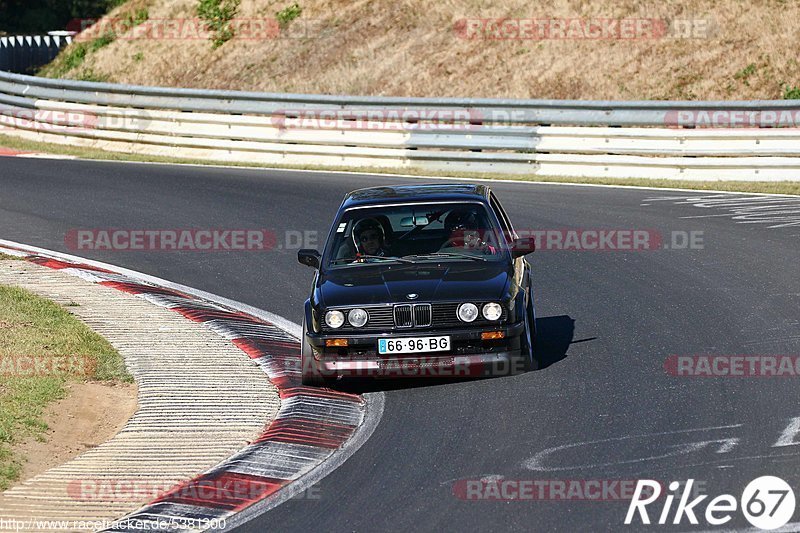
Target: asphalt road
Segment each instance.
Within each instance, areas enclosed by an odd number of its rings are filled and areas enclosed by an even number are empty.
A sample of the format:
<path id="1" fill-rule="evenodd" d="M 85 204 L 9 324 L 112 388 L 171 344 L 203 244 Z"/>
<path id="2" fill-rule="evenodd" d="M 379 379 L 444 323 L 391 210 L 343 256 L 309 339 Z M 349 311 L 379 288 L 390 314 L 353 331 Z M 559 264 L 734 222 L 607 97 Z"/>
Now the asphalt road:
<path id="1" fill-rule="evenodd" d="M 766 223 L 743 224 L 728 207 L 700 207 L 679 200 L 707 194 L 495 182 L 492 186 L 518 229 L 639 229 L 657 231 L 670 245 L 672 232 L 702 232 L 702 247 L 640 251 L 539 251 L 531 256 L 540 330 L 549 365 L 542 370 L 516 377 L 450 383 L 378 384 L 387 388 L 385 415 L 371 439 L 348 461 L 303 498 L 286 503 L 243 528 L 248 531 L 363 531 L 388 530 L 458 531 L 638 531 L 642 524 L 622 525 L 628 506 L 626 501 L 467 501 L 454 495 L 453 486 L 460 480 L 501 476 L 510 480 L 632 480 L 648 477 L 666 483 L 693 478 L 710 497 L 728 492 L 738 498 L 748 481 L 763 475 L 778 475 L 800 490 L 800 438 L 786 428 L 800 413 L 799 377 L 692 377 L 668 375 L 663 366 L 670 355 L 800 355 L 800 227 L 778 213 Z M 312 273 L 296 262 L 294 248 L 262 252 L 146 252 L 74 251 L 65 245 L 65 234 L 72 229 L 270 228 L 285 246 L 284 232 L 318 232 L 322 240 L 344 193 L 355 188 L 415 181 L 406 178 L 8 158 L 0 160 L 0 237 L 113 263 L 239 300 L 299 322 Z M 649 530 L 711 530 L 701 514 L 708 500 L 699 505 L 701 526 L 653 526 Z M 750 526 L 738 511 L 725 529 Z M 653 521 L 658 520 L 664 499 L 648 508 Z M 766 207 L 779 201 L 744 200 Z"/>

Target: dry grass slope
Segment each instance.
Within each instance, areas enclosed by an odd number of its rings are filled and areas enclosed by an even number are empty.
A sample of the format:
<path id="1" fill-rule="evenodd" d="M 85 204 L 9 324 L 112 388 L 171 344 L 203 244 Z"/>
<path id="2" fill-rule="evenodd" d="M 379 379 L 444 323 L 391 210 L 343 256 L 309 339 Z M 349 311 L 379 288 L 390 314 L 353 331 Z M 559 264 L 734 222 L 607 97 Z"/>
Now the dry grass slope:
<path id="1" fill-rule="evenodd" d="M 552 0 L 533 3 L 526 0 L 482 0 L 425 2 L 420 0 L 298 0 L 303 12 L 279 38 L 252 40 L 235 39 L 214 50 L 208 40 L 194 39 L 166 40 L 121 38 L 87 55 L 84 63 L 68 72 L 67 77 L 89 77 L 136 84 L 308 93 L 419 96 L 600 99 L 781 99 L 787 87 L 800 85 L 800 69 L 795 47 L 800 38 L 800 1 L 786 0 L 607 1 Z M 712 25 L 704 38 L 663 37 L 626 40 L 529 40 L 465 39 L 454 29 L 459 19 L 502 18 L 522 19 L 563 18 L 703 20 Z M 131 0 L 109 14 L 112 18 L 146 6 L 151 20 L 194 18 L 197 0 Z M 293 1 L 242 0 L 238 18 L 272 18 Z"/>

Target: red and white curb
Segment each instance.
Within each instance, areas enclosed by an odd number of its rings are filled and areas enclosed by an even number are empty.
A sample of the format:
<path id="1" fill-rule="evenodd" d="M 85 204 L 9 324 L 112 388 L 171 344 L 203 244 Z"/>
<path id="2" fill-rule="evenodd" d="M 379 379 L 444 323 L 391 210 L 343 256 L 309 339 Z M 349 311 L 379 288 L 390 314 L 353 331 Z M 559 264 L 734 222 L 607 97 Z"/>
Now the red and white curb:
<path id="1" fill-rule="evenodd" d="M 228 529 L 242 524 L 309 488 L 341 464 L 369 438 L 377 425 L 383 410 L 384 394 L 355 395 L 327 389 L 301 386 L 300 377 L 300 328 L 284 319 L 249 306 L 201 291 L 111 265 L 0 239 L 0 251 L 141 297 L 155 304 L 175 311 L 189 319 L 202 324 L 232 342 L 254 360 L 279 390 L 281 404 L 276 417 L 255 441 L 217 466 L 193 479 L 176 487 L 150 504 L 123 518 L 107 531 L 199 531 L 223 524 Z"/>

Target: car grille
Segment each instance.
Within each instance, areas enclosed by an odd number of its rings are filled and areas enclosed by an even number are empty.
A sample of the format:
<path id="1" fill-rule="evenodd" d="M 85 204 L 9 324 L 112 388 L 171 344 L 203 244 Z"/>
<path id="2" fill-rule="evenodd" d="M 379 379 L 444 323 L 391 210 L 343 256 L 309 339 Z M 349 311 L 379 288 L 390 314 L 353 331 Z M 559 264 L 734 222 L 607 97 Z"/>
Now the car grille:
<path id="1" fill-rule="evenodd" d="M 340 328 L 332 329 L 323 322 L 322 327 L 322 332 L 362 332 L 400 330 L 411 330 L 419 328 L 429 328 L 433 329 L 454 327 L 484 326 L 491 323 L 480 315 L 473 323 L 469 324 L 460 321 L 457 316 L 457 309 L 461 302 L 453 302 L 451 303 L 426 303 L 368 306 L 362 307 L 369 313 L 369 319 L 366 325 L 360 328 L 351 327 L 347 322 Z M 507 312 L 504 307 L 501 319 L 497 322 L 490 322 L 495 324 L 505 322 L 507 318 Z M 474 302 L 480 310 L 485 302 Z M 347 314 L 347 309 L 342 309 L 343 313 Z"/>
<path id="2" fill-rule="evenodd" d="M 415 326 L 420 327 L 427 327 L 431 325 L 432 319 L 432 304 L 415 304 L 413 307 L 414 314 Z"/>
<path id="3" fill-rule="evenodd" d="M 414 326 L 412 307 L 411 305 L 396 305 L 394 308 L 394 325 L 399 328 L 409 328 Z"/>

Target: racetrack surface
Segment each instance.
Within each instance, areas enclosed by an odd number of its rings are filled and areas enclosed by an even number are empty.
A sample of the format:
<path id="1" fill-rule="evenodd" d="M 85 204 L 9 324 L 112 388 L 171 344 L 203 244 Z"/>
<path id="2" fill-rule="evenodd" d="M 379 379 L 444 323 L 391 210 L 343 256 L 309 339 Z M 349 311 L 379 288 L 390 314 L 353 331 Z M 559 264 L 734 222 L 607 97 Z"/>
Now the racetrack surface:
<path id="1" fill-rule="evenodd" d="M 701 249 L 634 251 L 540 251 L 532 255 L 539 331 L 546 369 L 514 377 L 450 383 L 416 381 L 409 386 L 393 383 L 347 386 L 353 390 L 387 390 L 384 416 L 369 442 L 303 499 L 291 500 L 241 528 L 247 531 L 503 530 L 536 531 L 612 531 L 644 529 L 639 522 L 624 527 L 627 501 L 465 501 L 452 494 L 455 481 L 496 475 L 515 480 L 629 480 L 648 477 L 666 483 L 695 478 L 711 497 L 728 492 L 738 498 L 747 482 L 762 475 L 778 475 L 800 489 L 800 438 L 785 430 L 800 413 L 799 377 L 684 377 L 669 375 L 663 368 L 669 355 L 800 355 L 800 227 L 783 213 L 752 224 L 753 218 L 736 220 L 731 207 L 698 207 L 685 199 L 715 197 L 708 193 L 513 183 L 491 184 L 518 229 L 638 229 L 658 231 L 669 244 L 671 231 L 703 232 Z M 71 229 L 268 228 L 277 231 L 318 231 L 322 242 L 343 195 L 355 187 L 420 182 L 406 177 L 4 158 L 0 162 L 0 237 L 117 264 L 257 306 L 299 323 L 313 272 L 297 263 L 294 249 L 263 252 L 145 252 L 77 251 L 65 247 L 64 236 Z M 761 200 L 750 195 L 721 195 L 715 198 L 746 198 L 744 206 L 796 205 L 794 200 Z M 684 519 L 681 526 L 650 526 L 659 531 L 698 529 Z M 749 527 L 740 512 L 724 529 Z M 661 503 L 649 507 L 651 520 L 658 520 Z"/>

